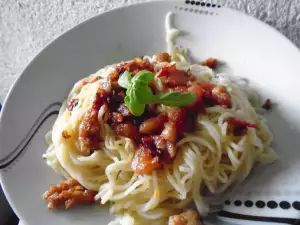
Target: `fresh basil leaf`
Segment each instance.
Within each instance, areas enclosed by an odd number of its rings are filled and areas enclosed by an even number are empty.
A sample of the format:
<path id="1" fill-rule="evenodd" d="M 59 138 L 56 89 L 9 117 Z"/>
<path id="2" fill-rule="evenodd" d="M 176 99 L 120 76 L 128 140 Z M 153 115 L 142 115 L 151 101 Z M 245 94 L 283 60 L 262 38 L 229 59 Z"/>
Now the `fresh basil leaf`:
<path id="1" fill-rule="evenodd" d="M 162 94 L 153 95 L 151 88 L 148 85 L 152 80 L 154 78 L 154 74 L 152 72 L 145 70 L 139 72 L 136 76 L 132 77 L 130 72 L 126 71 L 122 74 L 118 82 L 121 87 L 126 88 L 126 96 L 124 100 L 125 104 L 133 115 L 138 116 L 142 115 L 145 109 L 145 104 L 149 104 L 153 102 L 157 102 L 163 104 L 167 106 L 174 106 L 172 107 L 180 106 L 184 106 L 193 104 L 196 100 L 196 96 L 192 93 L 188 92 L 183 93 L 181 92 L 173 92 Z"/>
<path id="2" fill-rule="evenodd" d="M 134 91 L 129 89 L 129 91 L 125 93 L 128 94 L 124 99 L 125 104 L 129 109 L 131 113 L 135 116 L 139 116 L 142 115 L 145 109 L 145 104 L 139 103 L 135 98 L 135 96 Z"/>
<path id="3" fill-rule="evenodd" d="M 130 111 L 131 112 L 132 112 L 132 108 L 133 106 L 129 96 L 127 96 L 124 98 L 124 102 L 126 106 L 127 106 Z"/>
<path id="4" fill-rule="evenodd" d="M 152 72 L 145 70 L 143 70 L 141 71 L 132 78 L 132 83 L 136 82 L 137 81 L 142 82 L 146 84 L 149 84 L 152 80 L 154 78 L 154 74 Z"/>
<path id="5" fill-rule="evenodd" d="M 126 96 L 129 96 L 132 91 L 132 87 L 131 89 L 132 86 L 130 86 L 126 91 Z"/>
<path id="6" fill-rule="evenodd" d="M 132 111 L 131 111 L 134 116 L 140 116 L 144 113 L 145 109 L 145 104 L 135 103 L 133 109 L 132 107 Z"/>
<path id="7" fill-rule="evenodd" d="M 129 87 L 126 92 L 126 96 L 128 96 L 130 100 L 132 103 L 132 104 L 137 102 L 138 104 L 138 100 L 136 98 L 135 89 L 134 91 L 133 85 Z"/>
<path id="8" fill-rule="evenodd" d="M 130 86 L 132 82 L 131 83 L 132 78 L 131 73 L 129 71 L 125 71 L 120 77 L 118 80 L 118 84 L 122 87 L 128 89 Z"/>
<path id="9" fill-rule="evenodd" d="M 126 106 L 130 109 L 131 109 L 131 102 L 129 96 L 127 96 L 124 98 L 124 102 Z"/>
<path id="10" fill-rule="evenodd" d="M 155 95 L 155 101 L 167 106 L 185 106 L 193 104 L 196 100 L 196 97 L 194 93 L 188 92 L 180 93 L 182 92 L 169 92 L 171 93 L 161 94 Z"/>
<path id="11" fill-rule="evenodd" d="M 152 102 L 154 97 L 151 88 L 147 85 L 141 82 L 137 81 L 133 84 L 133 86 L 132 87 L 134 95 L 135 96 L 133 96 L 136 102 L 143 104 L 148 104 Z"/>

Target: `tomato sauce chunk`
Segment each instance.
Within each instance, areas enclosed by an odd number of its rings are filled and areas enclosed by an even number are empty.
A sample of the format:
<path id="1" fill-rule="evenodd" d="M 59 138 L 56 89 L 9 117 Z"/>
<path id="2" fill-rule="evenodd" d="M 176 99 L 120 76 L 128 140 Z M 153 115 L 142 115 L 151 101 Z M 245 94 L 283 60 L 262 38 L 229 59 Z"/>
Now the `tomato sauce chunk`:
<path id="1" fill-rule="evenodd" d="M 153 156 L 153 154 L 151 154 L 151 149 L 148 148 L 142 145 L 140 145 L 136 152 L 132 162 L 131 167 L 134 172 L 138 174 L 146 174 L 152 172 L 152 171 L 157 169 L 160 168 L 161 165 L 159 161 L 159 157 L 157 156 Z"/>
<path id="2" fill-rule="evenodd" d="M 228 120 L 227 120 L 230 125 L 237 126 L 242 126 L 254 128 L 257 128 L 257 125 L 255 124 L 249 123 L 240 119 L 235 117 L 230 117 L 232 118 L 228 118 Z"/>
<path id="3" fill-rule="evenodd" d="M 143 121 L 139 127 L 139 132 L 142 134 L 153 134 L 161 132 L 164 126 L 164 124 L 167 120 L 167 116 L 161 114 L 157 116 L 146 120 L 144 122 Z"/>
<path id="4" fill-rule="evenodd" d="M 187 85 L 190 78 L 187 72 L 186 72 L 182 70 L 178 70 L 177 71 L 175 63 L 173 65 L 165 67 L 162 68 L 159 73 L 158 76 L 161 80 L 164 85 L 170 88 L 175 88 L 179 86 L 185 86 Z"/>
<path id="5" fill-rule="evenodd" d="M 140 135 L 137 127 L 133 124 L 129 122 L 126 122 L 122 124 L 116 124 L 114 127 L 114 129 L 118 135 L 130 138 L 135 140 L 139 140 Z"/>
<path id="6" fill-rule="evenodd" d="M 215 69 L 217 66 L 217 60 L 213 58 L 208 58 L 208 59 L 201 63 L 200 65 L 210 67 L 208 68 Z"/>
<path id="7" fill-rule="evenodd" d="M 252 124 L 245 121 L 240 120 L 239 118 L 231 117 L 232 118 L 228 118 L 227 121 L 230 126 L 229 127 L 229 132 L 233 134 L 235 136 L 241 136 L 245 135 L 249 127 L 250 128 L 257 128 L 257 126 L 256 124 Z"/>

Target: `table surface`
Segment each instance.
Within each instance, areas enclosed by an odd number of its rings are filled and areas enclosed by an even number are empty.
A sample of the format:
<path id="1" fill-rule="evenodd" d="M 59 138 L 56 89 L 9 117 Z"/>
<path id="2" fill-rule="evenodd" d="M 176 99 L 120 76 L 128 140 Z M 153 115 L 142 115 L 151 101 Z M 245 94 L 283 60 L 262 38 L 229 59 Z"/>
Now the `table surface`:
<path id="1" fill-rule="evenodd" d="M 79 23 L 100 13 L 121 6 L 146 1 L 144 0 L 82 0 L 78 1 L 72 0 L 45 0 L 41 1 L 23 0 L 0 0 L 0 102 L 3 102 L 11 86 L 17 77 L 38 52 L 40 52 L 47 44 L 66 31 Z M 216 0 L 211 2 L 213 2 L 244 12 L 261 20 L 274 27 L 286 36 L 300 48 L 300 0 Z M 0 199 L 0 205 L 3 200 Z"/>

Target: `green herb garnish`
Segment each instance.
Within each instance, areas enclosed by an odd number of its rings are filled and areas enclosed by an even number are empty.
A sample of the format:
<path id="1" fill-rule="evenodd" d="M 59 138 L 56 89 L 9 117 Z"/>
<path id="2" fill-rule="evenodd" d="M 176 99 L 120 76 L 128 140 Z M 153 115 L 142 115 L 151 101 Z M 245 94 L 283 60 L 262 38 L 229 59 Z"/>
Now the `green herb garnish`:
<path id="1" fill-rule="evenodd" d="M 130 72 L 126 71 L 121 75 L 117 83 L 122 87 L 127 89 L 126 94 L 124 101 L 126 105 L 133 115 L 138 116 L 142 115 L 145 109 L 145 105 L 154 102 L 160 103 L 164 105 L 174 107 L 190 105 L 196 101 L 196 97 L 193 93 L 189 92 L 182 93 L 180 92 L 171 92 L 163 94 L 159 94 L 153 95 L 151 88 L 148 86 L 154 77 L 154 75 L 151 71 L 143 70 L 133 77 Z"/>

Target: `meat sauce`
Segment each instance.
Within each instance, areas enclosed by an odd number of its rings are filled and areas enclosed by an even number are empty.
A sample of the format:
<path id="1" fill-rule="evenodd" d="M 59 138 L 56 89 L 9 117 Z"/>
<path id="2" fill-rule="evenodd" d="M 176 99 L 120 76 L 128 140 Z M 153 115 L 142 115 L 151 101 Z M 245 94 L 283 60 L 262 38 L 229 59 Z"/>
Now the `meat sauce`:
<path id="1" fill-rule="evenodd" d="M 169 217 L 168 225 L 203 225 L 202 221 L 199 215 L 196 211 L 192 210 L 188 210 L 188 211 L 182 213 L 178 215 L 174 215 Z"/>
<path id="2" fill-rule="evenodd" d="M 107 92 L 101 89 L 97 92 L 97 93 L 91 109 L 86 113 L 80 125 L 79 130 L 79 139 L 81 151 L 84 155 L 89 155 L 95 150 L 99 148 L 99 145 L 102 140 L 100 134 L 100 125 L 98 119 L 98 112 L 100 108 L 105 102 L 107 98 L 108 94 Z"/>
<path id="3" fill-rule="evenodd" d="M 49 201 L 48 208 L 50 209 L 54 209 L 64 205 L 66 209 L 69 209 L 72 205 L 77 204 L 90 204 L 94 202 L 94 198 L 96 194 L 96 192 L 94 191 L 85 189 L 78 181 L 72 178 L 62 182 L 57 185 L 52 185 L 49 189 L 49 190 L 44 193 L 43 198 L 48 201 Z"/>
<path id="4" fill-rule="evenodd" d="M 238 118 L 230 117 L 232 118 L 228 118 L 227 121 L 229 125 L 229 133 L 233 134 L 235 136 L 241 136 L 245 135 L 249 127 L 250 128 L 257 128 L 257 126 L 256 124 L 252 124 L 245 121 L 241 120 Z"/>
<path id="5" fill-rule="evenodd" d="M 201 63 L 200 65 L 210 67 L 208 68 L 215 69 L 217 66 L 217 60 L 213 58 L 208 58 L 208 59 Z"/>
<path id="6" fill-rule="evenodd" d="M 100 131 L 100 125 L 98 119 L 98 111 L 104 103 L 107 107 L 109 118 L 107 122 L 118 135 L 133 139 L 136 144 L 136 152 L 131 166 L 134 172 L 138 174 L 144 174 L 149 173 L 159 168 L 165 163 L 170 163 L 176 155 L 176 142 L 182 138 L 184 132 L 192 132 L 198 114 L 205 113 L 205 106 L 220 105 L 227 108 L 231 107 L 230 97 L 224 86 L 219 86 L 209 83 L 197 83 L 195 77 L 189 72 L 177 70 L 175 65 L 167 66 L 163 67 L 156 75 L 163 85 L 164 90 L 171 89 L 182 92 L 191 92 L 195 94 L 197 99 L 193 105 L 185 107 L 172 107 L 168 112 L 158 113 L 155 104 L 151 104 L 147 106 L 144 113 L 140 117 L 133 116 L 124 103 L 124 99 L 126 90 L 120 87 L 117 82 L 118 77 L 127 70 L 135 74 L 142 70 L 154 71 L 153 65 L 147 60 L 137 58 L 129 62 L 122 62 L 116 68 L 116 72 L 111 73 L 110 80 L 113 88 L 108 92 L 101 89 L 97 92 L 92 108 L 86 114 L 80 125 L 79 132 L 79 139 L 82 152 L 87 155 L 98 149 L 101 142 Z M 160 53 L 156 56 L 159 61 L 164 61 L 169 62 L 170 58 L 164 53 Z M 71 99 L 69 110 L 73 108 L 74 104 Z M 155 95 L 158 91 L 153 90 Z"/>
<path id="7" fill-rule="evenodd" d="M 264 108 L 266 110 L 270 110 L 272 108 L 272 104 L 270 99 L 267 99 L 262 106 L 262 108 Z"/>
<path id="8" fill-rule="evenodd" d="M 143 70 L 147 70 L 153 72 L 154 72 L 154 70 L 153 66 L 148 60 L 144 60 L 140 58 L 136 58 L 129 62 L 123 62 L 118 65 L 116 69 L 118 73 L 122 73 L 126 71 L 126 70 L 134 74 L 136 74 L 140 71 Z"/>

